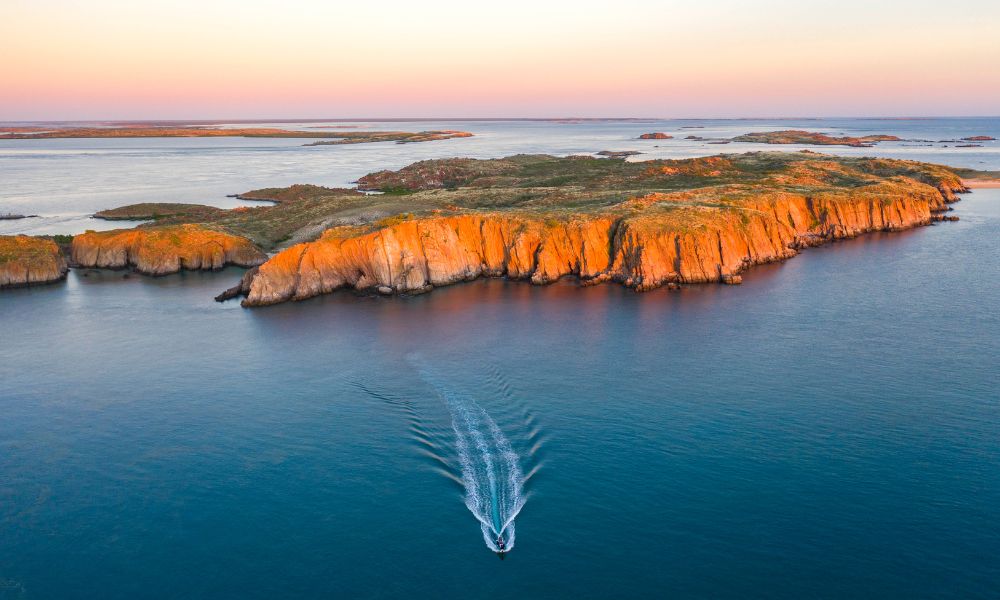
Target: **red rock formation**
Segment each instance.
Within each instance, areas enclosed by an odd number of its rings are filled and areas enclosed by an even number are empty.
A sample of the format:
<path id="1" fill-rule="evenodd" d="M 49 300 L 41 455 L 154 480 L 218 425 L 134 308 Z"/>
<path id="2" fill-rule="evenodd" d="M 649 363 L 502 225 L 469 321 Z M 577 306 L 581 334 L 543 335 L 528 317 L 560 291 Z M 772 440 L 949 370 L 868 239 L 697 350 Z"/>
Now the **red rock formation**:
<path id="1" fill-rule="evenodd" d="M 963 141 L 995 141 L 995 137 L 984 135 L 978 135 L 974 136 L 962 138 Z"/>
<path id="2" fill-rule="evenodd" d="M 196 225 L 178 225 L 166 227 L 145 227 L 98 232 L 91 231 L 74 237 L 71 246 L 71 256 L 74 263 L 84 267 L 111 268 L 121 268 L 131 265 L 139 272 L 152 275 L 164 275 L 184 269 L 199 270 L 211 270 L 220 269 L 227 265 L 256 266 L 266 261 L 266 255 L 247 239 Z"/>
<path id="3" fill-rule="evenodd" d="M 68 270 L 67 262 L 56 243 L 50 240 L 23 235 L 0 236 L 0 288 L 15 287 L 54 282 L 64 278 Z"/>
<path id="4" fill-rule="evenodd" d="M 293 246 L 271 258 L 244 285 L 246 307 L 307 298 L 343 287 L 398 293 L 417 292 L 482 276 L 504 276 L 544 284 L 570 274 L 579 277 L 585 284 L 613 280 L 640 291 L 681 283 L 712 282 L 740 283 L 739 274 L 749 266 L 794 256 L 799 248 L 876 230 L 897 230 L 931 223 L 933 212 L 945 210 L 955 191 L 965 191 L 958 179 L 938 182 L 940 188 L 903 177 L 857 188 L 806 196 L 789 193 L 765 194 L 745 200 L 741 207 L 710 208 L 684 204 L 690 193 L 658 193 L 626 201 L 613 212 L 556 219 L 528 214 L 483 213 L 405 220 L 371 232 L 348 227 L 330 229 L 317 241 Z"/>
<path id="5" fill-rule="evenodd" d="M 674 136 L 661 132 L 657 132 L 653 133 L 645 133 L 640 135 L 638 139 L 654 139 L 658 140 L 663 139 L 672 139 Z"/>

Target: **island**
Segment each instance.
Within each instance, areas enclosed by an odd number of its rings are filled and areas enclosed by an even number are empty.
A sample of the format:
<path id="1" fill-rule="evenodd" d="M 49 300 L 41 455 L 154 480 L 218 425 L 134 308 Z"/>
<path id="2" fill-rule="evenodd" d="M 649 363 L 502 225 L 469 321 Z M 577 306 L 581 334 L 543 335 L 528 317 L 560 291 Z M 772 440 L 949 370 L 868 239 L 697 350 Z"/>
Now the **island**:
<path id="1" fill-rule="evenodd" d="M 656 132 L 652 133 L 645 133 L 640 135 L 638 139 L 647 140 L 660 140 L 671 139 L 674 137 L 666 133 L 660 132 Z"/>
<path id="2" fill-rule="evenodd" d="M 71 243 L 71 261 L 75 266 L 117 269 L 131 266 L 138 272 L 150 275 L 164 275 L 178 272 L 183 269 L 194 270 L 217 270 L 229 265 L 248 267 L 262 264 L 267 256 L 256 246 L 246 238 L 200 224 L 180 224 L 160 227 L 141 227 L 98 232 L 90 231 L 74 236 Z"/>
<path id="3" fill-rule="evenodd" d="M 226 294 L 245 293 L 244 306 L 257 306 L 307 298 L 345 287 L 384 294 L 423 293 L 435 287 L 486 276 L 501 276 L 543 284 L 571 275 L 586 284 L 614 281 L 639 291 L 703 282 L 740 283 L 742 272 L 753 265 L 791 257 L 801 248 L 870 231 L 892 231 L 932 223 L 966 190 L 959 176 L 946 167 L 900 160 L 824 156 L 813 153 L 750 153 L 691 159 L 638 162 L 584 157 L 520 156 L 489 160 L 459 159 L 422 161 L 399 170 L 373 173 L 358 180 L 358 189 L 384 192 L 363 203 L 369 216 L 364 219 L 353 202 L 345 201 L 342 214 L 356 215 L 354 222 L 332 223 L 316 241 L 295 244 L 273 256 Z"/>
<path id="4" fill-rule="evenodd" d="M 187 216 L 194 218 L 203 218 L 217 216 L 225 210 L 200 204 L 179 203 L 142 203 L 99 211 L 93 215 L 94 218 L 111 221 L 126 220 L 157 220 L 170 217 Z"/>
<path id="5" fill-rule="evenodd" d="M 596 153 L 597 156 L 602 156 L 612 158 L 628 158 L 626 157 L 642 154 L 642 152 L 632 150 L 622 151 L 618 151 L 605 150 L 597 152 Z"/>
<path id="6" fill-rule="evenodd" d="M 783 130 L 779 131 L 749 133 L 735 137 L 730 140 L 736 142 L 775 144 L 821 145 L 838 145 L 856 147 L 870 147 L 880 141 L 903 141 L 899 137 L 891 135 L 871 135 L 859 137 L 837 137 L 815 132 L 800 130 Z"/>
<path id="7" fill-rule="evenodd" d="M 339 137 L 343 139 L 312 142 L 304 146 L 310 146 L 331 145 L 361 143 L 388 141 L 394 141 L 399 144 L 414 143 L 468 137 L 473 137 L 472 133 L 454 130 L 433 130 L 417 132 L 351 132 L 347 135 L 325 136 L 323 137 Z"/>
<path id="8" fill-rule="evenodd" d="M 21 235 L 0 236 L 0 289 L 56 282 L 66 277 L 68 270 L 67 262 L 58 245 L 50 239 Z"/>
<path id="9" fill-rule="evenodd" d="M 397 131 L 303 131 L 267 128 L 177 127 L 171 126 L 123 126 L 119 127 L 69 127 L 49 129 L 37 128 L 0 128 L 0 139 L 117 138 L 234 137 L 325 139 L 306 146 L 351 144 L 381 142 L 412 143 L 458 138 L 473 137 L 472 133 L 452 130 L 411 132 Z"/>

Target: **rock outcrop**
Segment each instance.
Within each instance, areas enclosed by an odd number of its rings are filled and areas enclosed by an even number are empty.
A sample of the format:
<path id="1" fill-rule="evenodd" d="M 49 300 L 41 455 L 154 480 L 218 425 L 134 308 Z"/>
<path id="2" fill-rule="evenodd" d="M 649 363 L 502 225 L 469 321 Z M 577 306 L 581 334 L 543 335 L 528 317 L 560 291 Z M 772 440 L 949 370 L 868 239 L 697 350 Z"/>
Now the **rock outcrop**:
<path id="1" fill-rule="evenodd" d="M 671 139 L 674 137 L 673 136 L 662 132 L 654 132 L 652 133 L 645 133 L 640 135 L 639 139 L 649 140 L 648 139 L 658 140 Z"/>
<path id="2" fill-rule="evenodd" d="M 267 256 L 251 242 L 245 238 L 195 225 L 176 225 L 165 227 L 144 227 L 98 232 L 91 231 L 74 237 L 71 246 L 71 258 L 74 264 L 84 267 L 109 268 L 121 268 L 132 266 L 139 272 L 151 275 L 164 275 L 177 272 L 182 269 L 199 270 L 217 270 L 229 265 L 250 267 L 262 264 Z"/>
<path id="3" fill-rule="evenodd" d="M 51 240 L 23 235 L 0 236 L 0 288 L 15 287 L 55 282 L 65 278 L 68 271 L 67 262 L 56 243 Z"/>
<path id="4" fill-rule="evenodd" d="M 692 193 L 653 193 L 631 199 L 600 213 L 571 215 L 561 219 L 497 212 L 404 220 L 373 231 L 350 227 L 331 228 L 318 241 L 296 245 L 276 254 L 241 284 L 247 295 L 244 306 L 256 306 L 303 299 L 342 288 L 377 290 L 388 288 L 394 293 L 414 293 L 483 276 L 503 276 L 544 284 L 572 274 L 586 284 L 612 280 L 639 291 L 670 284 L 709 282 L 740 283 L 740 273 L 750 266 L 791 257 L 801 248 L 872 231 L 892 231 L 931 223 L 933 214 L 947 209 L 946 203 L 955 200 L 954 192 L 964 190 L 957 177 L 934 186 L 911 179 L 891 179 L 855 189 L 807 195 L 783 192 L 747 196 L 739 207 L 692 205 Z"/>

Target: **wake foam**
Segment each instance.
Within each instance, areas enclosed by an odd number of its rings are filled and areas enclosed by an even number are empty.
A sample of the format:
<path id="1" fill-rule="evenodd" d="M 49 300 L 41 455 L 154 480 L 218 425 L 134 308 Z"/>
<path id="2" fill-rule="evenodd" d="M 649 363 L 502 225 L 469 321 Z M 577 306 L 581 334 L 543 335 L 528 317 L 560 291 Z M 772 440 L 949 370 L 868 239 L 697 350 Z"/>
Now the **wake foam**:
<path id="1" fill-rule="evenodd" d="M 465 504 L 479 522 L 485 543 L 492 551 L 499 552 L 497 537 L 503 537 L 506 551 L 512 550 L 515 543 L 515 528 L 514 521 L 524 504 L 523 492 L 525 480 L 519 463 L 519 459 L 510 442 L 490 415 L 474 400 L 457 393 L 444 386 L 429 373 L 422 369 L 420 374 L 434 386 L 446 404 L 451 415 L 463 485 L 465 489 Z"/>

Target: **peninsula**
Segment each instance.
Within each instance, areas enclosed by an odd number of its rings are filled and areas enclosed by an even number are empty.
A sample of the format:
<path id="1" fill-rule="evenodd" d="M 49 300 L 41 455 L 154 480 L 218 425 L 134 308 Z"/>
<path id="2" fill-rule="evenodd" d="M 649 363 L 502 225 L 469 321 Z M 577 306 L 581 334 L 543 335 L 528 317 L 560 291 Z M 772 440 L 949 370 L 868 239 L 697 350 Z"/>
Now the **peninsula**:
<path id="1" fill-rule="evenodd" d="M 114 138 L 236 137 L 324 139 L 307 145 L 335 145 L 380 142 L 413 143 L 467 137 L 472 137 L 472 133 L 452 130 L 411 132 L 397 131 L 303 131 L 269 128 L 238 128 L 157 126 L 149 127 L 127 126 L 123 127 L 73 127 L 50 129 L 20 127 L 0 129 L 0 139 Z"/>

